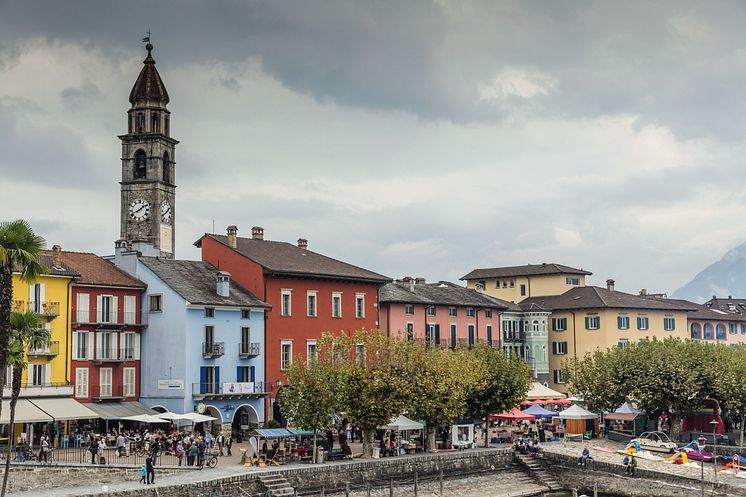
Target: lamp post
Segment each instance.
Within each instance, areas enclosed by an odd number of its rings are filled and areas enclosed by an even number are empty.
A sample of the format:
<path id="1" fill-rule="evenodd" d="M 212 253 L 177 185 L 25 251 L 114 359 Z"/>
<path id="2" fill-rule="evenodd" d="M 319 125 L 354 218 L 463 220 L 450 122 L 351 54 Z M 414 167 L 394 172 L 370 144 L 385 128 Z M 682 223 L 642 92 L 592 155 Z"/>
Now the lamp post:
<path id="1" fill-rule="evenodd" d="M 704 476 L 704 458 L 702 454 L 706 441 L 705 437 L 701 436 L 697 439 L 698 447 L 698 451 L 700 455 L 701 467 L 701 497 L 705 497 Z"/>
<path id="2" fill-rule="evenodd" d="M 714 419 L 709 422 L 709 423 L 712 428 L 713 438 L 713 453 L 714 475 L 714 479 L 716 485 L 717 483 L 717 448 L 716 431 L 719 425 L 719 423 Z"/>

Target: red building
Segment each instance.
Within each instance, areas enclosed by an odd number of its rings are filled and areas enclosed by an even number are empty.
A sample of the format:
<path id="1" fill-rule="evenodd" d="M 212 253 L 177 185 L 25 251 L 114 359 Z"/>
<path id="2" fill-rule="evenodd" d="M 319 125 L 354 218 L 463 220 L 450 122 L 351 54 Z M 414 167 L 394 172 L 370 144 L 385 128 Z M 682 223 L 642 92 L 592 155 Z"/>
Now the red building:
<path id="1" fill-rule="evenodd" d="M 379 327 L 378 304 L 378 290 L 389 278 L 367 270 L 308 250 L 306 239 L 299 239 L 297 244 L 264 240 L 262 227 L 253 227 L 251 238 L 237 237 L 237 227 L 229 226 L 227 236 L 207 234 L 195 243 L 202 250 L 202 259 L 229 273 L 235 281 L 272 306 L 266 317 L 265 380 L 274 390 L 269 397 L 274 405 L 280 386 L 286 381 L 285 370 L 296 360 L 307 360 L 316 353 L 316 342 L 325 331 L 350 333 L 362 329 L 375 329 Z M 281 421 L 278 410 L 273 407 L 273 417 Z"/>
<path id="2" fill-rule="evenodd" d="M 119 269 L 112 263 L 92 253 L 61 252 L 62 261 L 81 275 L 72 288 L 71 323 L 71 378 L 74 384 L 74 396 L 79 402 L 96 403 L 132 403 L 138 400 L 140 392 L 140 334 L 144 326 L 141 313 L 141 295 L 146 285 Z M 123 405 L 122 415 L 135 414 L 143 409 L 136 405 Z M 106 414 L 120 406 L 107 405 L 100 414 L 106 419 L 116 419 Z M 96 405 L 90 407 L 97 411 Z"/>

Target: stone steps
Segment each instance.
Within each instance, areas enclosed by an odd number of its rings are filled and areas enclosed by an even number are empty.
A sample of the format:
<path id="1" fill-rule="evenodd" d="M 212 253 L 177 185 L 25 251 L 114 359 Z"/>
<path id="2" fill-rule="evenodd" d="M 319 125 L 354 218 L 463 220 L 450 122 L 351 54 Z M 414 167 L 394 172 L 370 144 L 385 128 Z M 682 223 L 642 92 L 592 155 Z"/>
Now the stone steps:
<path id="1" fill-rule="evenodd" d="M 523 454 L 517 454 L 518 461 L 527 468 L 536 481 L 545 486 L 548 487 L 551 492 L 559 492 L 563 490 L 563 488 L 545 468 L 543 464 L 534 457 L 530 457 Z"/>
<path id="2" fill-rule="evenodd" d="M 259 475 L 258 479 L 269 496 L 274 497 L 285 497 L 292 496 L 296 493 L 294 489 L 282 474 L 273 472 Z"/>

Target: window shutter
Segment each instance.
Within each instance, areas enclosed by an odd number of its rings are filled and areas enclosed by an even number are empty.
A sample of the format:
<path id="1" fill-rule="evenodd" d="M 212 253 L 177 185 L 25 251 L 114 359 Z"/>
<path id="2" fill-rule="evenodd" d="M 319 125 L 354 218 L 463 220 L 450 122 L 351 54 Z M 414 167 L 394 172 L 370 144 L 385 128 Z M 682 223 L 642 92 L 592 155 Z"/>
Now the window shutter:
<path id="1" fill-rule="evenodd" d="M 585 327 L 586 329 L 590 329 L 590 317 L 586 316 L 585 319 Z"/>
<path id="2" fill-rule="evenodd" d="M 86 323 L 89 322 L 89 294 L 85 293 L 81 293 L 77 295 L 77 300 L 76 319 L 78 323 L 82 322 Z"/>
<path id="3" fill-rule="evenodd" d="M 94 357 L 96 359 L 100 359 L 103 354 L 102 345 L 103 341 L 102 336 L 103 338 L 103 332 L 96 332 L 95 343 L 95 347 L 96 349 Z"/>
<path id="4" fill-rule="evenodd" d="M 46 385 L 52 384 L 51 383 L 51 364 L 45 364 L 43 365 L 45 378 L 44 380 Z"/>
<path id="5" fill-rule="evenodd" d="M 78 355 L 78 337 L 79 333 L 77 332 L 73 332 L 72 335 L 72 355 L 71 357 L 76 360 L 81 358 Z"/>
<path id="6" fill-rule="evenodd" d="M 102 298 L 99 294 L 96 298 L 96 322 L 99 323 L 102 321 Z"/>
<path id="7" fill-rule="evenodd" d="M 91 332 L 87 332 L 83 335 L 85 335 L 86 345 L 86 352 L 87 356 L 86 358 L 90 360 L 94 358 L 93 339 L 93 333 Z"/>
<path id="8" fill-rule="evenodd" d="M 255 381 L 255 366 L 250 366 L 250 382 L 254 383 Z"/>
<path id="9" fill-rule="evenodd" d="M 136 309 L 136 296 L 124 296 L 124 318 L 122 321 L 127 324 L 134 324 L 137 322 Z"/>
<path id="10" fill-rule="evenodd" d="M 43 283 L 38 283 L 39 289 L 39 297 L 40 301 L 38 305 L 41 310 L 41 308 L 42 304 L 46 301 L 45 298 L 45 284 Z"/>
<path id="11" fill-rule="evenodd" d="M 436 324 L 435 327 L 435 334 L 434 341 L 435 339 L 435 344 L 438 345 L 440 344 L 440 328 L 439 324 Z"/>
<path id="12" fill-rule="evenodd" d="M 200 393 L 203 394 L 206 392 L 206 367 L 200 367 Z"/>
<path id="13" fill-rule="evenodd" d="M 214 375 L 215 385 L 219 387 L 217 387 L 219 390 L 220 380 L 220 367 L 215 367 L 214 370 Z"/>
<path id="14" fill-rule="evenodd" d="M 670 318 L 670 330 L 675 330 L 675 318 Z M 734 333 L 735 331 L 735 324 L 734 326 Z"/>
<path id="15" fill-rule="evenodd" d="M 556 331 L 557 329 L 557 319 L 552 317 L 551 324 L 552 331 Z"/>
<path id="16" fill-rule="evenodd" d="M 118 297 L 115 296 L 111 298 L 111 305 L 110 318 L 112 323 L 119 323 L 119 321 Z"/>
<path id="17" fill-rule="evenodd" d="M 30 283 L 29 288 L 29 310 L 33 310 L 35 307 L 35 299 L 36 301 L 35 294 L 35 285 Z"/>
<path id="18" fill-rule="evenodd" d="M 237 382 L 243 382 L 246 380 L 245 379 L 242 374 L 242 366 L 237 366 L 236 379 Z"/>
<path id="19" fill-rule="evenodd" d="M 140 338 L 141 338 L 139 333 L 135 333 L 132 335 L 133 353 L 133 359 L 135 360 L 139 360 L 140 358 Z"/>

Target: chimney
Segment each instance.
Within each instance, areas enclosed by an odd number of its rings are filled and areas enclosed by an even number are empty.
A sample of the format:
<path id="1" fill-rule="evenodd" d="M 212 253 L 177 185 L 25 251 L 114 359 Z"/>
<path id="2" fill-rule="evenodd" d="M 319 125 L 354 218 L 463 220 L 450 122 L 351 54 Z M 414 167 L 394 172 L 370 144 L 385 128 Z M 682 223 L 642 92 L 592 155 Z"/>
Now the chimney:
<path id="1" fill-rule="evenodd" d="M 415 280 L 411 277 L 410 276 L 406 276 L 402 278 L 401 282 L 408 286 L 409 287 L 409 291 L 412 292 L 414 291 Z"/>
<path id="2" fill-rule="evenodd" d="M 730 301 L 732 299 L 732 295 L 729 295 L 728 298 Z"/>
<path id="3" fill-rule="evenodd" d="M 252 239 L 257 240 L 263 240 L 264 238 L 264 232 L 263 228 L 258 226 L 254 226 L 252 229 Z"/>
<path id="4" fill-rule="evenodd" d="M 614 291 L 615 287 L 615 281 L 612 279 L 608 279 L 606 280 L 607 290 L 612 291 Z"/>
<path id="5" fill-rule="evenodd" d="M 230 292 L 229 288 L 230 284 L 230 274 L 224 271 L 220 271 L 217 275 L 217 294 L 222 297 L 226 297 L 226 298 L 230 296 Z"/>
<path id="6" fill-rule="evenodd" d="M 235 249 L 237 246 L 237 226 L 233 225 L 231 225 L 227 227 L 227 242 L 230 247 Z"/>
<path id="7" fill-rule="evenodd" d="M 52 248 L 53 256 L 52 263 L 53 267 L 59 268 L 62 264 L 61 257 L 61 246 L 59 245 L 54 245 Z"/>
<path id="8" fill-rule="evenodd" d="M 641 297 L 642 296 L 647 296 L 647 289 L 643 288 L 644 289 L 641 289 L 639 293 Z"/>
<path id="9" fill-rule="evenodd" d="M 297 241 L 297 246 L 302 249 L 304 249 L 304 250 L 308 248 L 308 240 L 304 238 L 299 238 Z"/>
<path id="10" fill-rule="evenodd" d="M 415 284 L 418 285 L 424 285 L 426 281 L 426 279 L 422 277 L 419 277 L 415 278 Z"/>

